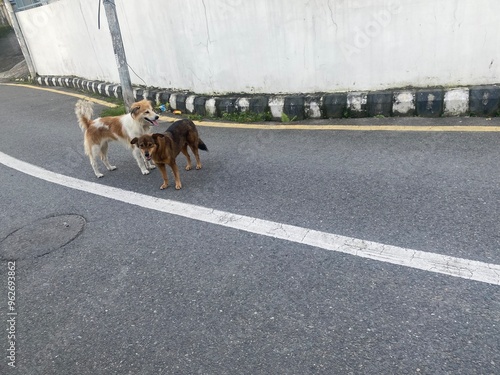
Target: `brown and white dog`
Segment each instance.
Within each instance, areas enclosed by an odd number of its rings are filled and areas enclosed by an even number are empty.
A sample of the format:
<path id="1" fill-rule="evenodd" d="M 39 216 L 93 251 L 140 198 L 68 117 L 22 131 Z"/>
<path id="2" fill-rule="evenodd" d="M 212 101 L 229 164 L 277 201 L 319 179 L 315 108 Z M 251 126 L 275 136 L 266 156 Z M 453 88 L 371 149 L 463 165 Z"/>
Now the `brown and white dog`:
<path id="1" fill-rule="evenodd" d="M 75 106 L 75 113 L 77 117 L 79 125 L 84 133 L 84 146 L 85 154 L 89 156 L 90 162 L 96 176 L 99 178 L 104 175 L 99 171 L 96 160 L 98 154 L 108 170 L 115 170 L 117 167 L 110 164 L 107 156 L 108 142 L 113 141 L 119 141 L 128 148 L 132 148 L 133 155 L 143 175 L 149 174 L 149 170 L 155 167 L 151 162 L 143 159 L 141 151 L 136 147 L 130 143 L 131 139 L 141 136 L 149 131 L 151 125 L 159 126 L 157 121 L 159 117 L 154 111 L 151 104 L 148 100 L 142 100 L 131 105 L 130 113 L 119 116 L 111 116 L 99 118 L 92 120 L 93 110 L 93 103 L 85 100 L 79 100 Z"/>

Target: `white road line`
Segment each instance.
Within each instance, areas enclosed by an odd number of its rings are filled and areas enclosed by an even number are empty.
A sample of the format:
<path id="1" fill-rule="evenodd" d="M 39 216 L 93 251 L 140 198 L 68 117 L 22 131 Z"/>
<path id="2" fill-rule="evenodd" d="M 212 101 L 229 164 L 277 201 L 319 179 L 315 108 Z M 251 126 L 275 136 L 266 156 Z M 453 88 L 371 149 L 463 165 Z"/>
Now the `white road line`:
<path id="1" fill-rule="evenodd" d="M 231 213 L 200 206 L 159 198 L 83 180 L 55 173 L 19 160 L 0 152 L 0 163 L 15 170 L 52 183 L 149 209 L 248 232 L 324 249 L 348 254 L 360 257 L 403 266 L 496 285 L 500 285 L 500 265 L 459 258 L 440 254 L 409 249 L 367 241 L 304 228 Z"/>

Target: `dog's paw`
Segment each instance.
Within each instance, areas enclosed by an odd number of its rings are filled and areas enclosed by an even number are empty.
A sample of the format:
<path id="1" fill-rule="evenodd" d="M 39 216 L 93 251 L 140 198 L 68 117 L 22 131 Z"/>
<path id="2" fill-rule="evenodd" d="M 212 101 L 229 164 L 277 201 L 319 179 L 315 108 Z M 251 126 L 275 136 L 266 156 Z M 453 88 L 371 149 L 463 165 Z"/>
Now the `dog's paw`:
<path id="1" fill-rule="evenodd" d="M 117 169 L 117 167 L 115 166 L 109 166 L 111 167 L 107 168 L 109 171 L 113 171 Z"/>
<path id="2" fill-rule="evenodd" d="M 146 169 L 141 171 L 143 175 L 147 175 L 151 172 L 150 171 Z"/>
<path id="3" fill-rule="evenodd" d="M 152 164 L 151 164 L 147 167 L 151 170 L 152 170 L 156 168 L 156 165 Z"/>
<path id="4" fill-rule="evenodd" d="M 160 188 L 162 190 L 166 189 L 168 186 L 169 185 L 165 183 L 161 185 Z"/>
<path id="5" fill-rule="evenodd" d="M 98 173 L 98 175 L 96 172 L 96 177 L 99 178 L 103 177 L 104 175 L 102 173 Z"/>
<path id="6" fill-rule="evenodd" d="M 182 184 L 176 184 L 175 188 L 176 190 L 180 190 L 182 188 Z"/>
<path id="7" fill-rule="evenodd" d="M 191 165 L 187 165 L 185 168 L 186 171 L 188 171 L 192 169 Z"/>
<path id="8" fill-rule="evenodd" d="M 198 165 L 196 166 L 196 170 L 200 170 L 202 167 L 201 163 L 200 165 Z"/>

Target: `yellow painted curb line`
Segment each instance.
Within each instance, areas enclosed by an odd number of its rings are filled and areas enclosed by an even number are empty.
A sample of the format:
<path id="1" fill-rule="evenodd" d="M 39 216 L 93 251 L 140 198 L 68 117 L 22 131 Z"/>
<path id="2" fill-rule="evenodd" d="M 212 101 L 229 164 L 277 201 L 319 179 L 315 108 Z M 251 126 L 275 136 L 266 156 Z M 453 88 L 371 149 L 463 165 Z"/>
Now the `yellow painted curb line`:
<path id="1" fill-rule="evenodd" d="M 49 88 L 34 86 L 25 84 L 5 83 L 0 83 L 0 85 L 13 86 L 28 88 L 37 90 L 46 91 L 63 95 L 75 97 L 81 99 L 85 99 L 104 106 L 111 107 L 115 107 L 118 105 L 105 101 L 101 100 L 85 95 L 75 93 L 67 92 Z"/>
<path id="2" fill-rule="evenodd" d="M 312 130 L 367 131 L 379 131 L 434 132 L 500 132 L 500 126 L 420 126 L 382 125 L 271 125 L 249 124 L 240 124 L 209 122 L 195 122 L 196 126 L 217 127 L 222 128 L 245 129 L 278 130 Z"/>
<path id="3" fill-rule="evenodd" d="M 440 125 L 436 126 L 388 125 L 318 125 L 266 124 L 251 124 L 203 121 L 194 121 L 197 126 L 204 127 L 211 127 L 235 129 L 281 130 L 329 130 L 358 131 L 388 131 L 411 132 L 500 132 L 500 126 L 466 126 L 462 125 L 452 126 L 444 126 Z M 0 85 L 17 86 L 60 94 L 88 100 L 101 105 L 109 107 L 116 107 L 117 105 L 85 95 L 62 91 L 54 89 L 23 84 L 9 83 L 0 83 Z M 170 122 L 180 119 L 177 117 L 162 115 L 159 120 Z"/>

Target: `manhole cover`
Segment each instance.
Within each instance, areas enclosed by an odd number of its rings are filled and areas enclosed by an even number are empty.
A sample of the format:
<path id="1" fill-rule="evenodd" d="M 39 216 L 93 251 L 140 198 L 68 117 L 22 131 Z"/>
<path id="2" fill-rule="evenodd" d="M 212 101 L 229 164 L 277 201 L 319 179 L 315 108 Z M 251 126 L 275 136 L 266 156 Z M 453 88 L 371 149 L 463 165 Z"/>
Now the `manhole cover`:
<path id="1" fill-rule="evenodd" d="M 75 239 L 83 230 L 86 223 L 84 217 L 77 215 L 61 215 L 46 218 L 27 225 L 17 230 L 6 237 L 0 244 L 0 258 L 3 260 L 18 260 L 42 256 L 60 248 Z"/>

